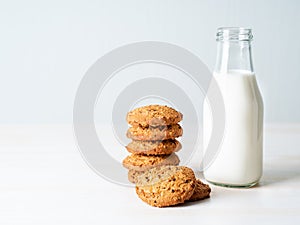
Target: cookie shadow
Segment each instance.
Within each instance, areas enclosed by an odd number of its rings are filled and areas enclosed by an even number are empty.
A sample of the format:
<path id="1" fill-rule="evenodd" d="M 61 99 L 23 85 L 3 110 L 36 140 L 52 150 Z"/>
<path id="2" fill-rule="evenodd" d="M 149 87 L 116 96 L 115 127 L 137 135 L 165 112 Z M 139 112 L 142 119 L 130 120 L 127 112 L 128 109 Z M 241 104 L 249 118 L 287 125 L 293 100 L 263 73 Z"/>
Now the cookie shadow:
<path id="1" fill-rule="evenodd" d="M 194 205 L 203 204 L 206 202 L 210 202 L 210 198 L 211 197 L 200 200 L 192 201 L 187 201 L 183 203 L 167 207 L 170 208 L 180 208 L 189 207 Z"/>

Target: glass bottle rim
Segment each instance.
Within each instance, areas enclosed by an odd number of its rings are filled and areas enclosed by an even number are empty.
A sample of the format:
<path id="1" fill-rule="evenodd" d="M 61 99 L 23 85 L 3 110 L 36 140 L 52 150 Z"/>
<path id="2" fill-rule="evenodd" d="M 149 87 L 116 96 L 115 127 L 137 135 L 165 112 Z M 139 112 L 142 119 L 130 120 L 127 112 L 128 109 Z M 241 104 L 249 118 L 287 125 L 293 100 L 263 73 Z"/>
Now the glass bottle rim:
<path id="1" fill-rule="evenodd" d="M 252 41 L 253 39 L 252 31 L 251 28 L 237 27 L 221 27 L 217 29 L 216 40 L 219 41 Z"/>

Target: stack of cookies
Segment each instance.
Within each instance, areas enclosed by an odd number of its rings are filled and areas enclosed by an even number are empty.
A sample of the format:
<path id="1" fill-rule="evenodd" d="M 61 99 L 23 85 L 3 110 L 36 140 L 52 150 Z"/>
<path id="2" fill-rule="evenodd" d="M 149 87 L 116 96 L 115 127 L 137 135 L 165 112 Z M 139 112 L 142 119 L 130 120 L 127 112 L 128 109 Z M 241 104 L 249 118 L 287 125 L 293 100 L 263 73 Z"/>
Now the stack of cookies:
<path id="1" fill-rule="evenodd" d="M 209 186 L 203 183 L 195 177 L 193 170 L 184 166 L 178 166 L 179 159 L 175 152 L 181 150 L 181 144 L 175 138 L 182 136 L 182 127 L 178 124 L 182 119 L 182 114 L 171 108 L 166 106 L 156 105 L 149 105 L 133 110 L 127 114 L 127 121 L 131 126 L 127 132 L 127 137 L 133 140 L 126 147 L 131 154 L 123 160 L 123 165 L 129 170 L 128 174 L 128 178 L 132 183 L 136 183 L 136 192 L 140 199 L 150 205 L 157 207 L 163 207 L 175 205 L 190 201 L 194 201 L 209 198 L 211 190 Z"/>
<path id="2" fill-rule="evenodd" d="M 137 178 L 148 170 L 157 167 L 171 165 L 175 166 L 179 164 L 179 158 L 174 152 L 181 150 L 181 143 L 175 139 L 181 136 L 183 132 L 181 127 L 178 123 L 182 120 L 182 114 L 174 109 L 167 106 L 157 105 L 149 105 L 132 110 L 127 115 L 127 121 L 132 127 L 129 128 L 127 132 L 127 137 L 133 140 L 125 148 L 132 154 L 123 159 L 123 166 L 129 170 L 128 175 L 129 182 L 137 183 Z"/>

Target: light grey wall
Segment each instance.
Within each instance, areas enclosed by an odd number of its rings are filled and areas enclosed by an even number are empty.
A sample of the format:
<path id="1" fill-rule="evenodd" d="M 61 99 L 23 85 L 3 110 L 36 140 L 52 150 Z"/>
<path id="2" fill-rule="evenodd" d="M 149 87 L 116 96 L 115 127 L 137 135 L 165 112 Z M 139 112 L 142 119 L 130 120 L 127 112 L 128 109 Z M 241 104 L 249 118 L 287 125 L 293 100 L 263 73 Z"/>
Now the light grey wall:
<path id="1" fill-rule="evenodd" d="M 254 60 L 257 77 L 265 102 L 266 122 L 300 122 L 300 66 L 300 22 L 300 1 L 293 0 L 285 1 L 265 1 L 255 0 L 251 1 L 173 0 L 166 1 L 158 0 L 144 1 L 140 0 L 112 1 L 77 1 L 55 0 L 47 1 L 0 1 L 0 100 L 1 104 L 0 117 L 0 123 L 51 123 L 72 122 L 72 107 L 76 89 L 83 75 L 93 62 L 107 52 L 119 46 L 136 41 L 147 40 L 165 41 L 179 45 L 190 50 L 196 54 L 212 69 L 214 64 L 216 47 L 215 38 L 216 29 L 221 26 L 243 26 L 253 28 L 254 38 Z"/>

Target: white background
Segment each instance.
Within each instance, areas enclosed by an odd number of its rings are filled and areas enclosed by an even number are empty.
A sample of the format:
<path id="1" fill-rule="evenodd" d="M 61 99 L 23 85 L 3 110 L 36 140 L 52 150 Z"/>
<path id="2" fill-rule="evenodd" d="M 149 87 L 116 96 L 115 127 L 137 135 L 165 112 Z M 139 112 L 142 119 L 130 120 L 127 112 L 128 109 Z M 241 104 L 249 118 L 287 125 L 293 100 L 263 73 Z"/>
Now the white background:
<path id="1" fill-rule="evenodd" d="M 184 0 L 152 0 L 84 1 L 68 0 L 34 1 L 0 0 L 0 182 L 0 225 L 38 225 L 45 224 L 54 225 L 129 224 L 173 224 L 299 224 L 300 166 L 299 150 L 300 146 L 300 106 L 299 101 L 300 67 L 299 16 L 300 1 L 266 1 L 254 0 L 250 1 Z M 216 50 L 215 34 L 217 28 L 222 26 L 243 26 L 252 28 L 254 35 L 253 47 L 255 68 L 259 85 L 264 98 L 266 123 L 264 135 L 264 174 L 258 186 L 248 189 L 232 189 L 213 186 L 210 199 L 182 206 L 160 209 L 151 207 L 141 201 L 136 195 L 133 189 L 116 185 L 101 178 L 89 168 L 80 155 L 76 145 L 71 124 L 73 104 L 76 91 L 80 81 L 88 69 L 98 58 L 115 48 L 133 42 L 147 40 L 165 41 L 184 47 L 200 57 L 212 71 L 214 65 Z M 197 164 L 193 167 L 197 177 L 203 179 Z M 125 149 L 117 149 L 126 153 Z"/>
<path id="2" fill-rule="evenodd" d="M 138 0 L 114 1 L 71 1 L 63 0 L 41 1 L 34 0 L 22 1 L 0 1 L 0 74 L 1 78 L 0 87 L 0 100 L 1 104 L 0 119 L 0 124 L 37 123 L 72 123 L 72 109 L 75 93 L 81 79 L 89 67 L 100 57 L 116 47 L 133 42 L 145 40 L 153 40 L 169 42 L 186 48 L 201 58 L 212 71 L 216 54 L 215 32 L 217 28 L 223 26 L 241 26 L 253 28 L 254 37 L 253 47 L 254 57 L 254 64 L 259 85 L 264 98 L 265 108 L 265 118 L 267 123 L 288 122 L 300 122 L 299 86 L 300 82 L 300 43 L 298 39 L 300 35 L 299 23 L 300 19 L 299 13 L 300 5 L 299 1 L 294 0 L 284 1 L 233 1 L 221 1 L 211 0 L 201 1 L 191 0 L 181 1 L 177 0 L 163 1 L 159 0 L 145 1 Z"/>

